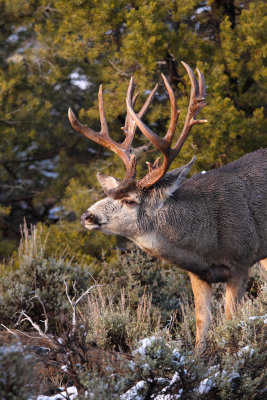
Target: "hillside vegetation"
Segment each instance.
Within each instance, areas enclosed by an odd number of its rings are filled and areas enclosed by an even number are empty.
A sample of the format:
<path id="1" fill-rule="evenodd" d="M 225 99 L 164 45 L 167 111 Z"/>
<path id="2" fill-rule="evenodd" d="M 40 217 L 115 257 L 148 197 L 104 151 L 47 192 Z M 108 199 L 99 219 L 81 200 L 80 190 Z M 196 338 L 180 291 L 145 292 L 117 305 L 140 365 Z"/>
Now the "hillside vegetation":
<path id="1" fill-rule="evenodd" d="M 67 110 L 70 106 L 81 121 L 94 129 L 99 130 L 97 95 L 99 85 L 103 83 L 105 108 L 111 136 L 116 140 L 121 140 L 126 110 L 125 97 L 130 77 L 134 76 L 140 95 L 135 108 L 140 108 L 150 90 L 159 82 L 158 94 L 145 119 L 156 133 L 164 135 L 169 122 L 170 105 L 161 77 L 161 72 L 167 76 L 176 95 L 181 114 L 176 135 L 181 131 L 188 104 L 190 88 L 189 79 L 180 61 L 186 62 L 193 68 L 198 67 L 204 74 L 208 89 L 207 106 L 200 114 L 210 122 L 202 126 L 194 127 L 173 167 L 187 163 L 195 154 L 198 158 L 193 172 L 218 167 L 249 152 L 267 146 L 266 123 L 264 117 L 264 106 L 266 102 L 266 72 L 265 55 L 266 9 L 264 1 L 211 1 L 145 1 L 107 0 L 95 1 L 27 0 L 0 0 L 1 21 L 0 26 L 0 136 L 0 259 L 7 260 L 16 249 L 20 235 L 20 227 L 25 217 L 28 223 L 43 223 L 43 232 L 50 231 L 46 250 L 47 254 L 61 256 L 63 252 L 72 260 L 88 263 L 100 258 L 103 248 L 110 257 L 116 241 L 100 234 L 88 233 L 79 225 L 80 214 L 101 195 L 95 177 L 96 172 L 109 173 L 119 178 L 124 176 L 124 168 L 120 159 L 86 139 L 73 130 L 68 120 Z M 145 161 L 155 160 L 155 151 L 150 148 L 138 156 L 138 175 L 142 176 L 146 168 Z M 137 130 L 134 148 L 146 144 L 146 139 Z"/>

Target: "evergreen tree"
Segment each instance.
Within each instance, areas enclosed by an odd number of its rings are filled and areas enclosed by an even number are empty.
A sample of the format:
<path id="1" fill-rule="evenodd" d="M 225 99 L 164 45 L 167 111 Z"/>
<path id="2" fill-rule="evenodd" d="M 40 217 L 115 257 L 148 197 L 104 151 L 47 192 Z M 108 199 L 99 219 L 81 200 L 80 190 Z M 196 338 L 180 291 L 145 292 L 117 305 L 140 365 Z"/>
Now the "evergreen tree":
<path id="1" fill-rule="evenodd" d="M 73 131 L 67 119 L 67 109 L 70 105 L 82 121 L 98 131 L 99 125 L 97 98 L 98 86 L 103 82 L 105 107 L 111 135 L 117 140 L 121 140 L 126 109 L 125 97 L 130 76 L 134 75 L 140 95 L 136 108 L 140 107 L 150 89 L 159 81 L 159 94 L 145 119 L 157 134 L 165 134 L 169 121 L 169 100 L 159 74 L 164 73 L 168 78 L 176 95 L 181 114 L 176 135 L 181 131 L 188 104 L 190 86 L 188 78 L 180 62 L 184 61 L 193 67 L 197 67 L 204 73 L 208 89 L 208 104 L 200 116 L 209 120 L 208 124 L 194 128 L 173 166 L 178 166 L 188 161 L 192 155 L 197 155 L 196 171 L 220 166 L 246 153 L 267 145 L 267 140 L 264 117 L 266 66 L 265 62 L 266 46 L 264 41 L 267 19 L 264 1 L 214 0 L 207 1 L 191 0 L 185 2 L 169 0 L 148 1 L 106 0 L 76 0 L 70 1 L 52 0 L 48 3 L 42 0 L 28 1 L 0 0 L 1 19 L 0 102 L 1 106 L 0 129 L 1 140 L 0 183 L 0 221 L 3 234 L 9 238 L 16 237 L 19 224 L 25 215 L 29 221 L 45 221 L 55 205 L 63 207 L 58 224 L 50 227 L 52 238 L 49 245 L 53 252 L 66 250 L 70 255 L 80 259 L 84 253 L 98 254 L 108 240 L 82 230 L 76 217 L 96 199 L 99 193 L 94 174 L 97 169 L 121 177 L 124 173 L 121 161 Z M 150 151 L 143 154 L 138 161 L 138 174 L 144 174 L 145 160 L 155 160 L 156 152 Z M 146 143 L 146 139 L 137 131 L 134 147 Z M 11 244 L 4 241 L 2 256 L 11 252 Z"/>

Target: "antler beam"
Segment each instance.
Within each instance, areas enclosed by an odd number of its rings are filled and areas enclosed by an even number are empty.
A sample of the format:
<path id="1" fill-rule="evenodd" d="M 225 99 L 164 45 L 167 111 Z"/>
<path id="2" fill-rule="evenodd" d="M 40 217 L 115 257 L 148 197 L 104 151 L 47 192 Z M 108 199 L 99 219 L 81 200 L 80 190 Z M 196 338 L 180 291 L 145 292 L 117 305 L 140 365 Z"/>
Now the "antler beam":
<path id="1" fill-rule="evenodd" d="M 162 138 L 155 134 L 149 127 L 145 125 L 134 111 L 128 99 L 126 100 L 127 106 L 127 110 L 130 115 L 144 135 L 149 139 L 156 148 L 162 152 L 163 156 L 163 161 L 161 165 L 159 165 L 159 159 L 156 160 L 152 166 L 148 162 L 149 171 L 147 175 L 137 182 L 138 186 L 143 188 L 147 188 L 151 186 L 161 179 L 169 168 L 173 160 L 180 151 L 193 125 L 207 122 L 207 120 L 199 120 L 195 119 L 197 115 L 206 104 L 204 101 L 206 94 L 206 88 L 203 74 L 197 69 L 198 81 L 196 78 L 191 68 L 186 63 L 182 62 L 189 76 L 191 84 L 191 90 L 189 106 L 184 126 L 181 134 L 173 148 L 171 148 L 171 145 L 176 128 L 178 119 L 180 112 L 177 108 L 174 94 L 169 83 L 164 75 L 162 74 L 163 80 L 169 95 L 171 106 L 171 120 L 168 131 L 164 138 Z"/>

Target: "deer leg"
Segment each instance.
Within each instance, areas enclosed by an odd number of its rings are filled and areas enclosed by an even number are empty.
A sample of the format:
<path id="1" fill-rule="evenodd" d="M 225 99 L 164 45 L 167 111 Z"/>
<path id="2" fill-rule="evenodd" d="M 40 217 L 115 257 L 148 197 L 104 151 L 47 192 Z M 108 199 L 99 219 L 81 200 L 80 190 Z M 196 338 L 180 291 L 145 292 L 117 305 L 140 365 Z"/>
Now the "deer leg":
<path id="1" fill-rule="evenodd" d="M 225 312 L 226 318 L 227 320 L 231 319 L 234 312 L 236 311 L 237 305 L 241 300 L 245 292 L 248 278 L 248 271 L 245 271 L 238 276 L 230 279 L 227 281 L 226 288 Z"/>
<path id="2" fill-rule="evenodd" d="M 265 270 L 267 273 L 267 258 L 260 260 L 260 263 L 261 265 Z"/>
<path id="3" fill-rule="evenodd" d="M 267 258 L 260 260 L 260 264 L 261 266 L 264 270 L 262 272 L 263 277 L 267 280 Z"/>
<path id="4" fill-rule="evenodd" d="M 194 296 L 195 307 L 196 327 L 196 344 L 195 346 L 198 351 L 203 352 L 206 347 L 206 343 L 205 338 L 210 324 L 211 316 L 211 309 L 210 305 L 212 292 L 212 285 L 202 280 L 196 275 L 191 272 L 189 272 L 192 288 Z"/>

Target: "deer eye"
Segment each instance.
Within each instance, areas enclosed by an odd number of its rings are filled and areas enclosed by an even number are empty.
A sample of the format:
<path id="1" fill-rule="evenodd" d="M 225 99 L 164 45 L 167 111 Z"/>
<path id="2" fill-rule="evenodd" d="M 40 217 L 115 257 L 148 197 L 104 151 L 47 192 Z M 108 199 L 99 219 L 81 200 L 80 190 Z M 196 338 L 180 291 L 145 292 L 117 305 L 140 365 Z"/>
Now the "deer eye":
<path id="1" fill-rule="evenodd" d="M 122 199 L 122 204 L 124 204 L 128 206 L 133 206 L 137 204 L 137 202 L 133 200 L 128 199 L 124 199 L 123 201 Z"/>

